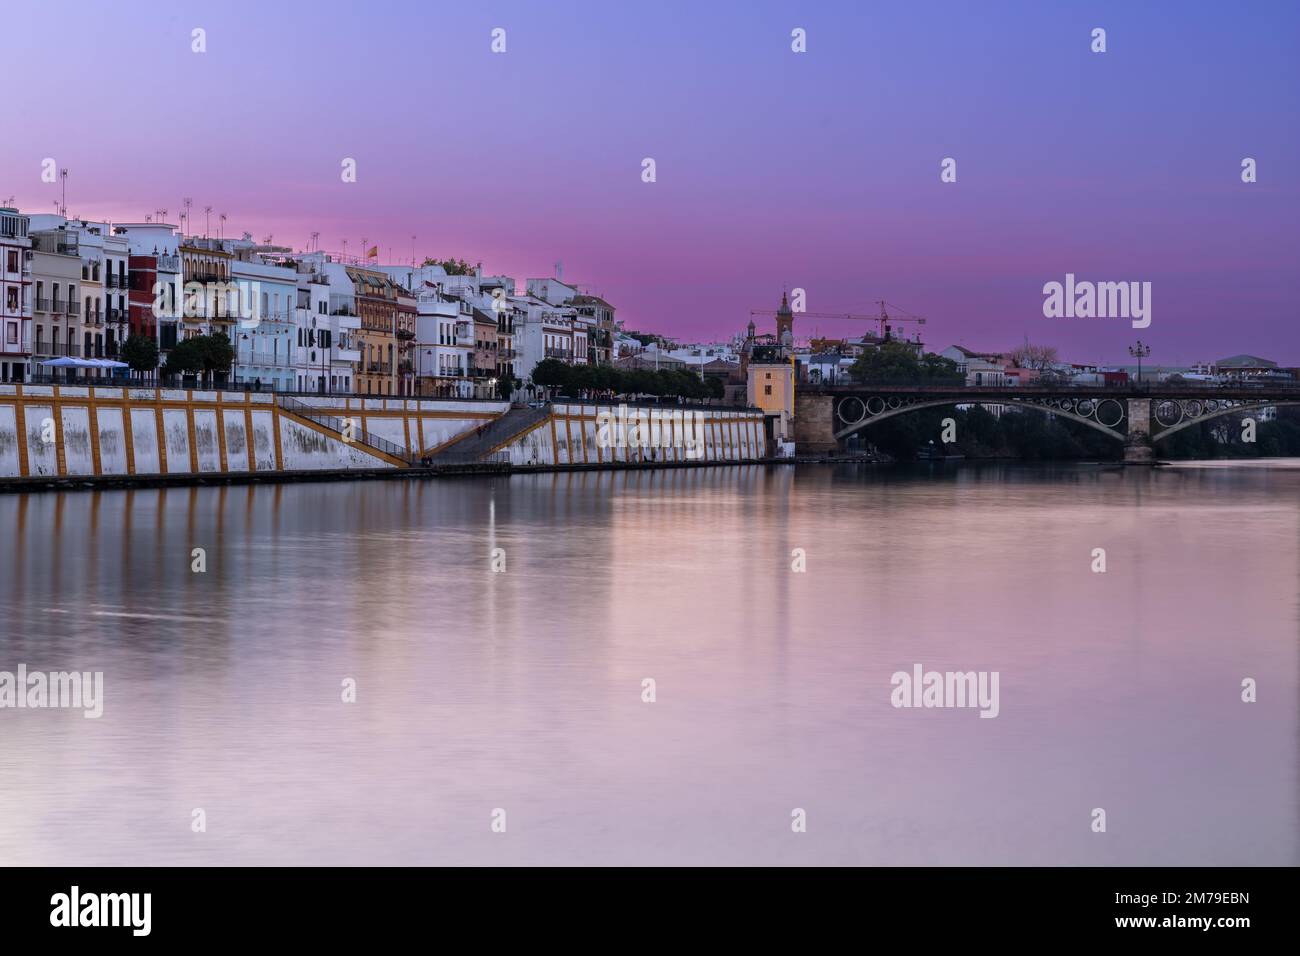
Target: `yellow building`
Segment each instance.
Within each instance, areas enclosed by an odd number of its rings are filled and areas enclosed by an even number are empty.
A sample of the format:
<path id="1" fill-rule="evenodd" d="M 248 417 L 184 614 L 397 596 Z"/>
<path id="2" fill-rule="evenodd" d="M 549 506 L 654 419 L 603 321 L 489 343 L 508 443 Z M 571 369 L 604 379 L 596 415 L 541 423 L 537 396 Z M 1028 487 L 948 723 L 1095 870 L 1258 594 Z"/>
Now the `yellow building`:
<path id="1" fill-rule="evenodd" d="M 774 437 L 783 440 L 790 434 L 790 423 L 793 415 L 795 382 L 795 367 L 788 358 L 766 359 L 755 357 L 749 361 L 747 369 L 747 400 L 749 405 L 760 408 L 766 416 L 775 418 L 772 431 Z"/>
<path id="2" fill-rule="evenodd" d="M 356 392 L 363 395 L 392 396 L 399 394 L 397 325 L 398 307 L 397 287 L 386 273 L 359 267 L 347 267 L 346 272 L 354 287 L 356 307 L 361 323 L 353 339 L 362 356 L 354 378 Z"/>

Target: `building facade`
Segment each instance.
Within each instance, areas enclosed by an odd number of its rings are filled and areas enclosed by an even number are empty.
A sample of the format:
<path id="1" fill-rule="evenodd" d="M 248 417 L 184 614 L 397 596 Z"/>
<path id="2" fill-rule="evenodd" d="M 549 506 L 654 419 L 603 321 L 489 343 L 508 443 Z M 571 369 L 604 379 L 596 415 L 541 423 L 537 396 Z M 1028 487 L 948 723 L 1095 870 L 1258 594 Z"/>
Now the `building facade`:
<path id="1" fill-rule="evenodd" d="M 0 382 L 25 382 L 30 372 L 32 355 L 31 348 L 32 320 L 30 274 L 31 256 L 30 219 L 13 207 L 0 207 Z"/>

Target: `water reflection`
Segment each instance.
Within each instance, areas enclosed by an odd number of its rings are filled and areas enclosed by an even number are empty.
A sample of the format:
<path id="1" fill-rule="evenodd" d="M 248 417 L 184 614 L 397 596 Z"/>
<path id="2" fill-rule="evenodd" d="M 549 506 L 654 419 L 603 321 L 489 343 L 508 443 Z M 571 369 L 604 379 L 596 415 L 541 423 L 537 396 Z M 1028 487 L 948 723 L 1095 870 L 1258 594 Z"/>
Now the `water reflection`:
<path id="1" fill-rule="evenodd" d="M 1300 471 L 1287 467 L 1183 467 L 1150 471 L 964 465 L 915 469 L 744 468 L 451 480 L 1 496 L 0 668 L 104 670 L 106 702 L 99 721 L 65 711 L 0 709 L 0 863 L 845 863 L 1292 864 L 1297 863 L 1297 593 Z M 1002 702 L 996 721 L 965 711 L 896 710 L 889 705 L 890 674 L 912 667 L 1000 671 Z M 1260 680 L 1259 703 L 1239 702 L 1241 678 Z M 808 811 L 808 833 L 790 833 L 792 808 Z M 1107 809 L 1108 833 L 1091 833 L 1089 812 Z M 508 810 L 508 833 L 488 829 L 494 807 Z M 205 809 L 208 832 L 190 832 L 191 809 Z M 1091 573 L 1092 549 L 1106 549 L 1107 574 Z M 340 702 L 343 679 L 356 679 L 357 703 Z M 642 679 L 656 680 L 657 702 L 642 703 Z M 493 548 L 505 550 L 506 573 L 490 571 Z M 194 548 L 204 549 L 206 572 L 192 572 Z M 790 570 L 796 548 L 806 554 L 806 573 Z"/>

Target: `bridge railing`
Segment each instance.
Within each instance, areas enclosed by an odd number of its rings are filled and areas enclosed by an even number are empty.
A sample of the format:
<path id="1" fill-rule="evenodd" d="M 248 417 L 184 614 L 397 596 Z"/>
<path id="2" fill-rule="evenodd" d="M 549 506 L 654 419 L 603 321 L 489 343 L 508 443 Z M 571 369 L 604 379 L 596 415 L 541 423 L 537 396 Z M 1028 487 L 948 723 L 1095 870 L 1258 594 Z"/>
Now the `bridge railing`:
<path id="1" fill-rule="evenodd" d="M 1024 394 L 1042 394 L 1097 393 L 1140 396 L 1153 393 L 1169 395 L 1231 392 L 1300 395 L 1300 381 L 1286 382 L 1189 382 L 1167 383 L 1146 382 L 1104 383 L 1063 383 L 989 384 L 911 379 L 905 380 L 866 380 L 823 385 L 802 382 L 799 387 L 806 391 L 834 394 L 866 390 L 879 390 Z"/>

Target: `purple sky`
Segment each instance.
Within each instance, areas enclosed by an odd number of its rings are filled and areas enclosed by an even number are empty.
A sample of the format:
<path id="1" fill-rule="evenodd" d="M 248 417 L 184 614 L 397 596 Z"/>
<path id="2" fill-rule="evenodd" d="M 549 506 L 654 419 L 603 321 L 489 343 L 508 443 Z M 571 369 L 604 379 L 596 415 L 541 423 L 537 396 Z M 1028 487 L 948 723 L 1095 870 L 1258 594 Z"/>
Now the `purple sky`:
<path id="1" fill-rule="evenodd" d="M 566 277 L 608 297 L 628 327 L 699 339 L 740 332 L 753 309 L 775 309 L 783 286 L 806 288 L 809 311 L 871 313 L 880 297 L 928 318 L 927 343 L 997 349 L 1030 337 L 1077 361 L 1118 361 L 1139 334 L 1164 364 L 1209 359 L 1245 351 L 1300 365 L 1300 200 L 1300 3 L 1195 3 L 516 3 L 443 6 L 426 2 L 96 2 L 5 4 L 6 133 L 0 152 L 0 200 L 12 193 L 25 212 L 51 212 L 59 187 L 39 181 L 43 157 L 69 168 L 70 213 L 129 221 L 193 197 L 198 231 L 206 204 L 228 214 L 227 235 L 246 231 L 300 248 L 318 230 L 324 249 L 358 251 L 363 237 L 397 260 L 425 254 L 461 256 L 517 278 L 546 274 L 562 259 Z M 1153 324 L 1139 333 L 1124 319 L 1044 319 L 1041 287 L 1070 273 L 1096 281 L 1152 281 Z M 864 327 L 802 320 L 795 328 L 841 335 Z M 507 29 L 507 53 L 489 52 L 491 28 Z M 342 158 L 358 160 L 358 183 L 340 182 Z M 958 182 L 939 182 L 942 158 L 957 159 Z M 1092 28 L 1107 29 L 1107 53 L 1089 52 Z M 790 52 L 792 28 L 807 29 L 808 53 Z M 1240 161 L 1257 159 L 1259 182 L 1241 183 Z M 192 28 L 207 30 L 207 53 L 190 52 Z M 656 159 L 658 182 L 641 182 L 641 158 Z"/>

